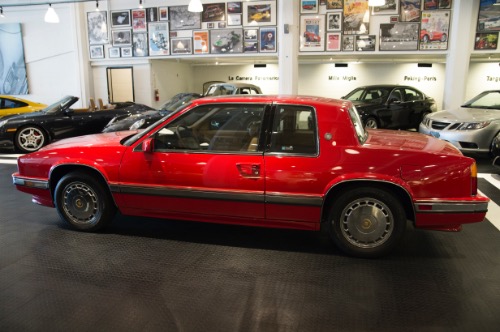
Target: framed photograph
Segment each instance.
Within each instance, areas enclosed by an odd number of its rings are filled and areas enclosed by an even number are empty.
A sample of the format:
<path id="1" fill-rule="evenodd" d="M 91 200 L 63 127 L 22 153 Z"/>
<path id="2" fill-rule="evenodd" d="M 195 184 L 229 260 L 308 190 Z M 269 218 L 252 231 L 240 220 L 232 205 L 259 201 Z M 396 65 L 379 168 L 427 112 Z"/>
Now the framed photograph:
<path id="1" fill-rule="evenodd" d="M 221 2 L 222 3 L 217 3 L 203 4 L 202 21 L 203 22 L 224 21 L 225 21 L 225 18 L 226 4 Z"/>
<path id="2" fill-rule="evenodd" d="M 242 2 L 227 2 L 227 12 L 230 13 L 236 13 L 241 14 L 242 12 Z"/>
<path id="3" fill-rule="evenodd" d="M 277 42 L 276 27 L 263 27 L 261 28 L 260 29 L 260 33 L 259 52 L 277 52 Z"/>
<path id="4" fill-rule="evenodd" d="M 342 31 L 342 13 L 340 12 L 327 12 L 326 17 L 327 15 L 327 25 L 326 30 L 329 31 Z"/>
<path id="5" fill-rule="evenodd" d="M 107 11 L 93 11 L 87 13 L 87 22 L 89 45 L 98 44 L 104 44 L 108 43 L 109 37 L 108 39 L 107 16 Z"/>
<path id="6" fill-rule="evenodd" d="M 241 26 L 242 24 L 241 18 L 241 14 L 228 14 L 227 25 L 230 26 Z"/>
<path id="7" fill-rule="evenodd" d="M 399 16 L 390 16 L 390 23 L 396 23 L 400 21 L 399 18 Z"/>
<path id="8" fill-rule="evenodd" d="M 420 50 L 446 50 L 448 47 L 449 32 L 450 10 L 432 10 L 430 11 L 422 11 L 422 15 L 420 29 Z"/>
<path id="9" fill-rule="evenodd" d="M 254 1 L 250 2 L 243 2 L 243 26 L 255 26 L 276 25 L 276 20 L 277 14 L 275 1 Z"/>
<path id="10" fill-rule="evenodd" d="M 218 27 L 219 29 L 223 29 L 226 28 L 226 22 L 218 22 Z"/>
<path id="11" fill-rule="evenodd" d="M 142 57 L 147 56 L 149 55 L 148 42 L 148 34 L 145 32 L 142 32 L 138 33 L 133 33 L 133 56 L 136 57 Z"/>
<path id="12" fill-rule="evenodd" d="M 119 28 L 132 26 L 131 25 L 130 10 L 120 10 L 118 11 L 111 11 L 111 24 L 112 28 Z"/>
<path id="13" fill-rule="evenodd" d="M 192 54 L 192 39 L 190 38 L 172 38 L 171 41 L 171 49 L 172 54 L 176 54 L 180 55 L 185 54 Z"/>
<path id="14" fill-rule="evenodd" d="M 159 16 L 159 20 L 162 21 L 167 21 L 169 18 L 168 13 L 168 7 L 160 7 L 158 8 Z"/>
<path id="15" fill-rule="evenodd" d="M 342 51 L 346 52 L 353 51 L 354 51 L 355 40 L 355 36 L 351 35 L 343 35 L 342 38 Z"/>
<path id="16" fill-rule="evenodd" d="M 423 0 L 423 9 L 426 10 L 434 10 L 439 8 L 438 0 Z"/>
<path id="17" fill-rule="evenodd" d="M 369 34 L 369 25 L 370 17 L 369 13 L 368 0 L 344 0 L 343 25 L 343 34 Z"/>
<path id="18" fill-rule="evenodd" d="M 124 47 L 120 49 L 121 51 L 121 57 L 132 57 L 132 47 Z"/>
<path id="19" fill-rule="evenodd" d="M 438 7 L 439 5 L 439 9 L 451 9 L 452 4 L 452 0 L 439 0 Z M 498 0 L 496 3 L 498 4 Z"/>
<path id="20" fill-rule="evenodd" d="M 376 36 L 374 35 L 357 35 L 356 38 L 356 51 L 375 51 Z"/>
<path id="21" fill-rule="evenodd" d="M 225 54 L 242 53 L 243 49 L 243 30 L 240 28 L 234 28 L 232 29 L 224 29 L 212 30 L 210 31 L 211 53 L 218 54 Z"/>
<path id="22" fill-rule="evenodd" d="M 149 43 L 149 56 L 168 55 L 169 53 L 169 38 L 168 23 L 164 22 L 157 22 L 155 23 L 149 23 L 148 27 Z"/>
<path id="23" fill-rule="evenodd" d="M 324 51 L 324 39 L 325 15 L 301 15 L 300 18 L 300 45 L 299 50 L 303 52 L 320 51 Z"/>
<path id="24" fill-rule="evenodd" d="M 158 21 L 158 8 L 155 7 L 145 8 L 146 12 L 146 20 L 149 24 L 149 22 L 154 22 Z"/>
<path id="25" fill-rule="evenodd" d="M 300 0 L 300 13 L 303 14 L 307 14 L 318 13 L 318 0 Z"/>
<path id="26" fill-rule="evenodd" d="M 385 5 L 381 6 L 373 6 L 372 9 L 372 15 L 398 15 L 399 13 L 399 4 L 400 0 L 385 0 Z"/>
<path id="27" fill-rule="evenodd" d="M 341 33 L 337 32 L 335 33 L 331 32 L 326 34 L 326 51 L 337 52 L 335 51 L 340 51 L 341 47 Z"/>
<path id="28" fill-rule="evenodd" d="M 343 8 L 343 0 L 326 0 L 326 9 L 329 10 L 342 10 Z"/>
<path id="29" fill-rule="evenodd" d="M 131 11 L 132 15 L 132 28 L 134 32 L 143 32 L 147 31 L 146 13 L 146 9 L 134 9 Z"/>
<path id="30" fill-rule="evenodd" d="M 397 22 L 399 23 L 380 24 L 379 45 L 379 51 L 405 51 L 416 50 L 418 49 L 419 29 L 419 23 L 411 23 Z"/>
<path id="31" fill-rule="evenodd" d="M 400 21 L 403 22 L 420 22 L 421 10 L 421 0 L 400 0 Z"/>
<path id="32" fill-rule="evenodd" d="M 170 31 L 169 35 L 171 39 L 172 38 L 176 38 L 177 36 L 177 31 Z"/>
<path id="33" fill-rule="evenodd" d="M 493 32 L 495 33 L 476 33 L 474 48 L 476 50 L 496 50 L 498 45 L 498 32 Z"/>
<path id="34" fill-rule="evenodd" d="M 243 50 L 244 53 L 254 53 L 258 52 L 259 47 L 258 43 L 259 29 L 244 29 L 243 34 L 244 35 Z"/>
<path id="35" fill-rule="evenodd" d="M 188 11 L 188 5 L 184 6 L 173 6 L 169 7 L 170 30 L 186 30 L 201 29 L 201 13 L 191 12 Z"/>
<path id="36" fill-rule="evenodd" d="M 129 28 L 125 30 L 113 30 L 112 33 L 112 45 L 115 46 L 131 46 L 132 44 L 132 32 Z"/>
<path id="37" fill-rule="evenodd" d="M 495 3 L 491 1 L 480 1 L 478 23 L 477 32 L 491 32 L 500 31 L 500 6 L 497 6 L 498 3 Z"/>
<path id="38" fill-rule="evenodd" d="M 210 52 L 209 45 L 210 47 L 209 40 L 209 34 L 207 30 L 200 30 L 198 31 L 193 31 L 193 53 L 196 54 L 207 54 Z"/>
<path id="39" fill-rule="evenodd" d="M 119 58 L 120 56 L 120 48 L 116 47 L 112 47 L 108 49 L 109 58 Z"/>
<path id="40" fill-rule="evenodd" d="M 104 58 L 104 45 L 90 45 L 90 59 L 100 59 Z"/>
<path id="41" fill-rule="evenodd" d="M 212 21 L 211 23 L 207 23 L 207 28 L 209 29 L 213 29 L 214 28 L 214 24 Z"/>

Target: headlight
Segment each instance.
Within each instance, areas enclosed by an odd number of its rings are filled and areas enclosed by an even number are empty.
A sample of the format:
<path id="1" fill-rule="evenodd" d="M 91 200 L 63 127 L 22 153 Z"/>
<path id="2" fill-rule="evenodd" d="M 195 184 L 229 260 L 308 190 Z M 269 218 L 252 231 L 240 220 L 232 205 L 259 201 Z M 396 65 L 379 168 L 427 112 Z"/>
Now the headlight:
<path id="1" fill-rule="evenodd" d="M 145 119 L 141 119 L 135 122 L 130 126 L 130 130 L 135 130 L 140 128 L 144 125 L 145 121 Z"/>
<path id="2" fill-rule="evenodd" d="M 2 120 L 4 121 L 0 121 L 0 127 L 2 127 L 9 121 L 7 120 Z"/>
<path id="3" fill-rule="evenodd" d="M 484 128 L 490 124 L 490 122 L 476 122 L 472 123 L 463 123 L 456 129 L 459 130 L 475 130 Z"/>

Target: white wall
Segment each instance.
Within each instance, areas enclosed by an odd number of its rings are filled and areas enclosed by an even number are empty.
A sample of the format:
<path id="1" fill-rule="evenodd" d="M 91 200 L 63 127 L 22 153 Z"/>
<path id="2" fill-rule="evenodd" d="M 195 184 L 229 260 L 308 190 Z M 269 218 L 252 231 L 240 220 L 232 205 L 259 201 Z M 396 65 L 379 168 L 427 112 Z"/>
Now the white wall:
<path id="1" fill-rule="evenodd" d="M 193 81 L 194 71 L 190 65 L 176 60 L 152 60 L 152 75 L 151 79 L 152 83 L 151 98 L 152 98 L 151 107 L 158 108 L 164 102 L 176 94 L 183 92 L 200 92 L 195 90 L 192 83 Z M 159 102 L 154 101 L 154 90 L 158 88 L 159 94 Z"/>
<path id="2" fill-rule="evenodd" d="M 464 102 L 472 98 L 481 92 L 485 90 L 496 90 L 500 89 L 500 63 L 497 62 L 493 63 L 470 63 L 470 69 L 468 78 L 467 91 L 466 95 L 462 102 Z"/>

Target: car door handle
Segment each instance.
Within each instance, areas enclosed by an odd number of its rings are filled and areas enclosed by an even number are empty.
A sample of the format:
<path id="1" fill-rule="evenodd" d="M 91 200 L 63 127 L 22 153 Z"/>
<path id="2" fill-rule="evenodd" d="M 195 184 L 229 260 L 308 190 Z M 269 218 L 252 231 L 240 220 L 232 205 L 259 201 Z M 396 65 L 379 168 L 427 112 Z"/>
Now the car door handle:
<path id="1" fill-rule="evenodd" d="M 260 177 L 260 164 L 249 164 L 239 163 L 235 165 L 237 166 L 238 170 L 243 177 L 250 178 L 256 178 Z"/>

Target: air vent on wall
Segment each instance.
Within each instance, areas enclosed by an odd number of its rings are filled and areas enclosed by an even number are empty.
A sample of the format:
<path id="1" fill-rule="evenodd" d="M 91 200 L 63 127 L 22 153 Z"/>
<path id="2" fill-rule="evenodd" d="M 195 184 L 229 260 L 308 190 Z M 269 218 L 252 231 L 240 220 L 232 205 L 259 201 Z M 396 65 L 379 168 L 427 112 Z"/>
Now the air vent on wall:
<path id="1" fill-rule="evenodd" d="M 267 65 L 265 64 L 254 64 L 254 68 L 266 68 Z"/>
<path id="2" fill-rule="evenodd" d="M 348 67 L 348 64 L 346 63 L 335 63 L 335 67 Z"/>
<path id="3" fill-rule="evenodd" d="M 432 63 L 418 63 L 418 67 L 432 67 Z"/>

